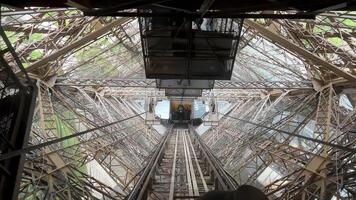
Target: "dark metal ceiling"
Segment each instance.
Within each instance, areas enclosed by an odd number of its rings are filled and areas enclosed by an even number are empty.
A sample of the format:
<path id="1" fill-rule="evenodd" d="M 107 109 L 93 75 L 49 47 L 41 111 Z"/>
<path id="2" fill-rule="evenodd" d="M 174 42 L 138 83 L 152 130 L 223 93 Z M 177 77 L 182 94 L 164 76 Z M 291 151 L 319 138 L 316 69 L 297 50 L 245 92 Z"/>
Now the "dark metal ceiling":
<path id="1" fill-rule="evenodd" d="M 322 9 L 332 8 L 333 10 L 338 9 L 345 10 L 355 9 L 355 1 L 353 0 L 293 0 L 221 0 L 217 1 L 211 0 L 197 0 L 193 1 L 187 0 L 170 0 L 166 1 L 150 0 L 118 0 L 114 1 L 110 0 L 74 0 L 70 1 L 64 0 L 49 1 L 37 0 L 29 0 L 25 1 L 21 0 L 4 0 L 3 3 L 13 6 L 20 7 L 27 7 L 31 6 L 38 7 L 79 7 L 92 9 L 93 8 L 107 9 L 119 11 L 120 10 L 138 8 L 144 8 L 148 6 L 163 6 L 185 10 L 194 12 L 202 8 L 202 5 L 208 5 L 203 7 L 208 8 L 211 10 L 240 12 L 249 12 L 265 10 L 287 10 L 316 11 Z"/>

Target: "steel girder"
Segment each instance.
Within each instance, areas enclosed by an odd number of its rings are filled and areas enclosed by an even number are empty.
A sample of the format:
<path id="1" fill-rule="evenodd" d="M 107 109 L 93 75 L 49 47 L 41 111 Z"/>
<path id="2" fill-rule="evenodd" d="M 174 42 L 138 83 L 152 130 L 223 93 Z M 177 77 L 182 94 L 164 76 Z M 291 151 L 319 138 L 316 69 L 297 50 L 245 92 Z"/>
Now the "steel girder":
<path id="1" fill-rule="evenodd" d="M 75 140 L 64 143 L 56 144 L 34 152 L 27 160 L 25 165 L 26 169 L 22 180 L 20 197 L 26 198 L 30 196 L 42 198 L 46 193 L 54 198 L 67 199 L 76 199 L 80 196 L 85 196 L 95 199 L 101 196 L 114 199 L 124 197 L 130 189 L 137 173 L 140 169 L 140 164 L 159 140 L 159 136 L 152 129 L 148 130 L 146 126 L 135 121 L 143 119 L 133 119 L 132 123 L 130 121 L 93 132 L 86 136 L 82 136 Z M 60 137 L 67 132 L 79 131 L 87 128 L 99 126 L 124 116 L 117 113 L 133 113 L 127 108 L 118 105 L 119 101 L 114 99 L 110 100 L 101 98 L 96 100 L 89 98 L 83 93 L 82 99 L 78 101 L 77 99 L 63 95 L 41 84 L 41 92 L 37 107 L 37 113 L 34 120 L 33 133 L 31 140 L 31 144 L 35 144 Z M 89 165 L 93 162 L 100 166 L 108 174 L 112 177 L 114 185 L 110 186 L 102 180 L 98 180 L 95 176 L 87 171 Z M 38 169 L 46 171 L 46 175 L 42 175 L 38 174 Z M 101 111 L 97 110 L 93 105 L 100 106 Z M 33 185 L 33 181 L 40 183 L 39 185 Z M 79 102 L 89 101 L 85 105 Z M 126 108 L 125 112 L 119 111 Z M 44 166 L 39 163 L 46 163 Z M 82 192 L 89 189 L 89 192 Z M 106 119 L 102 118 L 106 115 Z"/>
<path id="2" fill-rule="evenodd" d="M 82 79 L 62 78 L 58 78 L 56 85 L 61 86 L 78 86 L 83 87 L 87 86 L 100 87 L 121 87 L 125 88 L 128 87 L 151 88 L 156 88 L 156 81 L 153 79 L 97 79 L 99 80 L 93 79 Z M 285 81 L 263 82 L 255 82 L 221 81 L 215 81 L 214 89 L 267 89 L 265 90 L 272 89 L 313 89 L 312 83 L 309 81 Z"/>
<path id="3" fill-rule="evenodd" d="M 120 18 L 106 25 L 91 33 L 90 33 L 66 46 L 65 46 L 49 55 L 44 57 L 41 59 L 35 62 L 27 67 L 27 71 L 31 72 L 37 68 L 41 67 L 48 64 L 48 63 L 69 52 L 86 44 L 94 39 L 95 39 L 105 34 L 110 31 L 115 27 L 123 24 L 129 21 L 129 18 Z"/>
<path id="4" fill-rule="evenodd" d="M 312 199 L 319 198 L 330 199 L 334 196 L 341 196 L 347 199 L 353 199 L 354 186 L 349 183 L 354 180 L 349 176 L 354 166 L 350 160 L 355 160 L 355 153 L 352 149 L 355 145 L 355 139 L 349 131 L 354 129 L 355 119 L 355 111 L 345 111 L 339 107 L 338 96 L 334 91 L 332 85 L 324 87 L 321 91 L 292 100 L 297 97 L 284 96 L 280 99 L 271 100 L 261 99 L 254 99 L 241 101 L 229 115 L 256 123 L 250 124 L 227 117 L 221 125 L 209 131 L 202 136 L 208 144 L 223 162 L 226 168 L 231 172 L 240 184 L 247 183 L 258 185 L 265 184 L 267 193 L 274 199 Z M 285 134 L 275 130 L 284 130 L 302 135 L 309 134 L 309 138 L 317 138 L 322 141 L 343 146 L 352 147 L 349 151 L 338 149 L 309 140 L 307 138 L 299 139 L 294 136 Z M 347 137 L 347 142 L 341 142 Z M 314 126 L 314 130 L 309 129 Z M 311 133 L 307 133 L 308 128 Z"/>
<path id="5" fill-rule="evenodd" d="M 218 99 L 229 100 L 236 105 L 230 114 L 257 123 L 261 123 L 260 127 L 226 117 L 221 120 L 218 126 L 202 136 L 206 142 L 240 183 L 249 183 L 264 187 L 260 184 L 265 178 L 266 190 L 271 197 L 278 199 L 319 198 L 323 196 L 328 199 L 331 192 L 339 199 L 354 199 L 355 191 L 354 166 L 355 154 L 266 129 L 261 125 L 297 133 L 301 135 L 312 132 L 309 136 L 355 149 L 355 108 L 351 111 L 339 106 L 340 87 L 336 84 L 331 87 L 322 87 L 340 77 L 351 77 L 338 69 L 354 76 L 355 55 L 354 29 L 344 21 L 356 19 L 353 12 L 330 12 L 320 14 L 316 20 L 258 20 L 257 22 L 278 36 L 278 41 L 273 44 L 259 35 L 257 30 L 248 26 L 244 28 L 235 67 L 235 73 L 231 82 L 215 82 L 216 87 L 222 88 L 204 92 L 202 98 L 208 98 L 215 95 Z M 135 33 L 124 33 L 123 28 L 128 32 L 128 27 L 118 27 L 107 32 L 106 39 L 113 40 L 108 46 L 96 43 L 101 37 L 92 40 L 80 47 L 65 51 L 55 59 L 51 55 L 111 22 L 116 18 L 107 19 L 90 17 L 85 17 L 76 9 L 43 9 L 2 12 L 2 26 L 10 34 L 18 35 L 13 42 L 22 62 L 32 64 L 47 56 L 52 57 L 50 65 L 38 68 L 33 76 L 45 83 L 55 73 L 71 80 L 80 77 L 79 84 L 93 84 L 83 79 L 100 78 L 100 82 L 94 85 L 115 84 L 121 86 L 105 90 L 76 87 L 58 86 L 52 87 L 41 84 L 41 94 L 42 100 L 37 102 L 35 121 L 31 135 L 31 144 L 37 144 L 46 140 L 46 133 L 56 138 L 59 128 L 52 120 L 65 121 L 72 133 L 85 129 L 102 125 L 114 119 L 121 119 L 133 112 L 126 105 L 131 99 L 164 96 L 162 92 L 153 89 L 152 83 L 144 81 L 120 80 L 141 73 L 140 60 L 135 57 L 135 63 L 125 61 L 126 57 L 132 57 L 138 45 L 130 40 L 135 37 Z M 95 199 L 99 197 L 114 198 L 122 198 L 131 188 L 136 179 L 139 164 L 144 160 L 160 140 L 160 136 L 153 130 L 143 125 L 142 119 L 136 119 L 122 125 L 95 132 L 68 146 L 52 145 L 50 150 L 42 149 L 27 155 L 26 167 L 21 185 L 21 199 L 31 196 L 43 197 L 47 194 L 54 198 L 73 199 L 84 196 Z M 95 161 L 123 191 L 115 190 L 108 182 L 104 182 L 88 172 L 76 169 Z M 124 73 L 107 78 L 108 72 L 99 78 L 99 69 L 108 64 L 105 60 L 120 65 L 119 71 Z M 293 94 L 282 91 L 274 95 L 253 89 L 304 89 L 299 93 Z M 311 57 L 307 52 L 296 52 L 290 43 L 314 54 L 311 58 L 319 57 L 315 63 L 309 61 Z M 320 80 L 320 92 L 310 90 L 312 82 L 304 80 Z M 339 37 L 344 40 L 341 46 L 336 46 L 329 41 L 333 37 Z M 352 89 L 353 82 L 341 78 L 346 84 L 341 84 L 341 89 Z M 129 53 L 121 52 L 110 52 L 123 43 Z M 27 56 L 38 49 L 43 52 L 39 58 L 28 58 Z M 271 82 L 270 77 L 261 76 L 260 69 L 269 73 L 279 81 Z M 43 32 L 49 33 L 30 42 L 30 37 Z M 72 54 L 84 55 L 82 60 L 73 59 Z M 280 42 L 280 36 L 287 40 L 285 48 Z M 87 50 L 100 47 L 100 51 L 92 53 Z"/>
<path id="6" fill-rule="evenodd" d="M 245 23 L 249 26 L 255 29 L 264 37 L 276 43 L 291 52 L 301 56 L 303 59 L 308 60 L 314 64 L 318 66 L 324 67 L 337 75 L 346 79 L 353 83 L 356 83 L 356 76 L 342 69 L 341 69 L 332 63 L 325 60 L 303 48 L 294 43 L 289 41 L 278 34 L 274 32 L 269 30 L 262 25 L 250 20 L 246 20 Z"/>

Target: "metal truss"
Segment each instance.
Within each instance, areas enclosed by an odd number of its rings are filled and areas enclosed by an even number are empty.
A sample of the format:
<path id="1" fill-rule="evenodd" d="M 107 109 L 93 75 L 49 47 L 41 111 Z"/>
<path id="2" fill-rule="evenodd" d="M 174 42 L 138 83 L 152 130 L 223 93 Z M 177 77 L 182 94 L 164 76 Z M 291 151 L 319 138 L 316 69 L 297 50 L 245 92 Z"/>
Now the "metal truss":
<path id="1" fill-rule="evenodd" d="M 150 88 L 156 88 L 156 83 L 155 79 L 80 79 L 62 78 L 58 78 L 56 84 L 56 85 L 61 86 L 78 86 L 83 87 L 87 86 L 102 87 L 114 87 L 125 88 L 129 87 Z"/>
<path id="2" fill-rule="evenodd" d="M 79 88 L 84 90 L 90 94 L 100 93 L 106 97 L 111 97 L 109 96 L 133 100 L 136 99 L 146 100 L 150 97 L 154 97 L 161 100 L 163 99 L 182 98 L 179 96 L 175 97 L 171 96 L 166 96 L 165 90 L 154 88 L 135 87 L 131 88 L 130 87 L 124 88 L 114 88 L 116 87 L 108 88 L 98 88 L 100 89 L 74 87 L 66 86 L 62 86 L 59 88 L 67 89 L 71 91 L 75 90 Z M 190 97 L 192 98 L 198 98 L 205 99 L 213 97 L 220 100 L 228 100 L 244 99 L 254 97 L 260 97 L 266 95 L 262 93 L 257 90 L 252 91 L 248 91 L 241 89 L 213 89 L 211 90 L 203 90 L 201 96 L 197 97 Z"/>
<path id="3" fill-rule="evenodd" d="M 118 87 L 125 88 L 129 87 L 150 88 L 156 88 L 156 81 L 153 79 L 80 79 L 62 78 L 58 78 L 56 85 L 61 86 L 78 86 L 83 87 L 87 86 L 100 87 Z M 309 81 L 285 81 L 263 82 L 252 82 L 222 81 L 215 81 L 214 89 L 219 89 L 278 89 L 313 89 L 312 83 Z"/>
<path id="4" fill-rule="evenodd" d="M 215 89 L 203 91 L 201 99 L 214 98 L 228 102 L 234 107 L 220 119 L 218 126 L 212 127 L 200 137 L 239 184 L 249 183 L 264 189 L 271 199 L 354 199 L 356 194 L 355 175 L 355 94 L 353 90 L 355 83 L 355 12 L 323 12 L 313 20 L 289 20 L 281 19 L 245 20 L 231 81 L 215 81 Z M 26 158 L 20 184 L 19 199 L 125 199 L 140 179 L 143 169 L 164 137 L 151 126 L 145 124 L 145 118 L 138 115 L 136 100 L 146 100 L 151 97 L 167 99 L 163 90 L 156 89 L 155 80 L 144 79 L 144 70 L 141 52 L 138 22 L 133 18 L 105 17 L 86 17 L 77 9 L 67 8 L 63 9 L 29 8 L 19 10 L 3 6 L 1 13 L 1 25 L 15 49 L 20 61 L 32 79 L 37 80 L 38 94 L 30 137 L 29 147 L 88 130 L 94 130 L 85 134 L 21 154 Z M 10 56 L 5 59 L 20 78 L 23 74 L 17 66 L 15 58 Z M 124 121 L 100 128 L 118 120 Z M 345 97 L 351 105 L 345 106 Z"/>
<path id="5" fill-rule="evenodd" d="M 77 199 L 78 195 L 94 199 L 107 198 L 115 199 L 124 197 L 135 182 L 136 175 L 144 162 L 159 139 L 158 133 L 139 122 L 144 119 L 135 118 L 125 122 L 92 132 L 84 136 L 37 150 L 28 155 L 23 176 L 19 197 L 24 198 L 33 197 L 44 198 Z M 116 98 L 110 99 L 98 96 L 93 99 L 84 92 L 77 96 L 68 96 L 49 88 L 45 84 L 41 83 L 34 121 L 31 141 L 31 145 L 33 145 L 87 129 L 107 124 L 112 121 L 134 115 L 133 111 L 122 103 Z M 93 164 L 95 164 L 111 177 L 112 181 L 111 185 L 95 176 L 95 169 L 87 168 Z"/>
<path id="6" fill-rule="evenodd" d="M 115 20 L 114 18 L 99 19 L 91 17 L 83 17 L 82 12 L 76 9 L 47 9 L 47 8 L 32 10 L 15 10 L 11 8 L 3 7 L 1 22 L 2 26 L 7 33 L 9 38 L 14 41 L 13 45 L 16 49 L 21 61 L 23 62 L 27 69 L 33 76 L 45 79 L 58 73 L 59 72 L 68 74 L 88 61 L 79 64 L 79 66 L 65 65 L 66 61 L 75 53 L 79 54 L 92 46 L 97 45 L 96 40 L 101 38 L 103 40 L 113 40 L 117 42 L 112 45 L 111 49 L 118 45 L 122 45 L 131 52 L 138 52 L 136 45 L 131 38 L 139 32 L 131 27 L 133 19 L 129 18 L 123 18 Z M 57 67 L 63 65 L 64 69 Z M 93 59 L 89 58 L 90 62 Z"/>
<path id="7" fill-rule="evenodd" d="M 348 73 L 347 68 L 354 68 L 355 52 L 355 47 L 353 43 L 349 38 L 352 37 L 353 31 L 353 27 L 347 25 L 345 16 L 352 16 L 352 13 L 338 12 L 320 14 L 316 20 L 306 21 L 301 22 L 290 20 L 267 20 L 264 25 L 267 26 L 273 27 L 272 31 L 267 30 L 262 26 L 252 21 L 247 20 L 246 24 L 251 27 L 259 33 L 265 38 L 274 42 L 304 60 L 307 68 L 311 68 L 310 70 L 314 78 L 326 82 L 331 80 L 338 76 L 349 80 L 352 82 L 356 81 L 354 75 Z M 339 38 L 339 43 L 332 42 L 335 37 Z M 329 24 L 325 22 L 332 21 L 333 23 Z"/>
<path id="8" fill-rule="evenodd" d="M 355 138 L 352 134 L 355 122 L 355 111 L 347 111 L 340 107 L 338 102 L 339 96 L 333 91 L 333 85 L 328 85 L 319 92 L 297 97 L 291 97 L 287 95 L 281 95 L 278 99 L 267 97 L 259 99 L 241 100 L 225 119 L 223 123 L 203 135 L 204 139 L 222 161 L 225 166 L 240 184 L 246 184 L 265 185 L 268 195 L 274 199 L 313 199 L 318 198 L 331 199 L 334 195 L 347 199 L 352 199 L 355 188 L 350 182 L 354 181 L 350 174 L 354 165 L 350 160 L 355 160 Z M 344 137 L 348 138 L 345 144 Z M 342 147 L 351 147 L 346 150 Z M 315 130 L 310 130 L 311 126 Z"/>
<path id="9" fill-rule="evenodd" d="M 280 89 L 284 90 L 293 89 L 313 89 L 312 83 L 308 81 L 278 81 L 254 82 L 250 82 L 224 81 L 216 81 L 215 84 L 214 88 L 217 89 L 267 89 L 265 90 L 274 89 Z"/>
<path id="10" fill-rule="evenodd" d="M 36 98 L 37 90 L 33 82 L 29 79 L 10 42 L 7 38 L 2 28 L 0 28 L 0 111 L 0 155 L 25 148 L 27 144 L 30 133 Z M 1 160 L 0 165 L 0 199 L 16 199 L 19 190 L 21 175 L 23 168 L 25 159 L 25 155 L 19 155 L 19 156 Z M 14 67 L 25 73 L 26 77 L 22 78 L 16 77 L 11 68 Z M 10 63 L 6 60 L 11 57 L 15 62 Z"/>
<path id="11" fill-rule="evenodd" d="M 317 21 L 298 22 L 291 20 L 265 20 L 264 26 L 269 26 L 270 33 L 265 32 L 265 28 L 259 25 L 246 27 L 244 31 L 240 53 L 237 57 L 240 71 L 251 79 L 258 79 L 263 78 L 246 65 L 275 65 L 277 70 L 269 71 L 279 77 L 278 66 L 283 65 L 287 71 L 283 71 L 288 79 L 305 79 L 304 75 L 285 61 L 294 62 L 294 66 L 304 68 L 313 80 L 317 80 L 319 91 L 297 95 L 290 95 L 291 90 L 273 97 L 269 95 L 235 101 L 235 107 L 225 119 L 202 136 L 207 144 L 209 145 L 240 184 L 253 184 L 260 187 L 265 187 L 267 194 L 273 199 L 330 199 L 334 198 L 347 199 L 354 199 L 355 189 L 351 173 L 354 166 L 351 160 L 355 160 L 355 137 L 351 135 L 355 127 L 355 108 L 348 110 L 340 106 L 339 100 L 341 94 L 336 92 L 337 84 L 329 84 L 340 78 L 350 80 L 340 88 L 351 88 L 354 72 L 344 69 L 353 64 L 353 43 L 346 39 L 339 51 L 330 41 L 324 39 L 327 33 L 314 33 L 313 28 L 317 27 L 330 26 L 326 23 L 315 23 L 321 19 L 325 21 L 330 20 L 339 22 L 337 26 L 330 25 L 335 33 L 345 19 L 341 19 L 342 13 L 327 13 L 317 17 Z M 270 59 L 267 61 L 250 53 L 251 48 L 259 52 L 263 52 L 262 56 Z M 303 51 L 297 51 L 290 46 L 303 47 Z M 315 59 L 307 51 L 311 52 L 320 58 Z M 329 66 L 321 65 L 326 60 Z M 240 74 L 236 79 L 243 79 Z M 351 28 L 345 25 L 346 30 Z M 287 39 L 282 41 L 281 36 Z M 346 150 L 342 147 L 351 147 Z M 307 25 L 314 22 L 313 26 Z M 329 58 L 338 58 L 333 60 Z"/>

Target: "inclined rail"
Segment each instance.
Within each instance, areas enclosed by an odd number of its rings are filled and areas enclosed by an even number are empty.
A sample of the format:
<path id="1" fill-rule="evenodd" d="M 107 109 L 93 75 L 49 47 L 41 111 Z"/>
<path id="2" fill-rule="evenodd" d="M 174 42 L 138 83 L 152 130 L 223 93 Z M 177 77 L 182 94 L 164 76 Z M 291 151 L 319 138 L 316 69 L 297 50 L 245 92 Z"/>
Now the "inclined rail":
<path id="1" fill-rule="evenodd" d="M 194 199 L 211 190 L 223 190 L 227 191 L 236 189 L 238 185 L 236 183 L 228 173 L 224 170 L 222 165 L 202 140 L 198 134 L 190 127 L 188 128 L 171 128 L 163 138 L 153 153 L 142 174 L 129 195 L 126 199 L 130 200 L 165 199 L 173 200 L 174 199 Z"/>
<path id="2" fill-rule="evenodd" d="M 190 127 L 190 131 L 194 136 L 198 142 L 204 156 L 208 161 L 220 183 L 222 183 L 220 186 L 223 188 L 217 188 L 217 189 L 225 191 L 237 189 L 238 185 L 231 175 L 224 169 L 222 163 L 216 157 L 212 152 L 208 146 L 204 143 L 199 135 Z"/>
<path id="3" fill-rule="evenodd" d="M 153 155 L 146 166 L 141 176 L 130 193 L 127 199 L 129 200 L 142 199 L 143 199 L 143 195 L 145 195 L 145 191 L 150 182 L 152 178 L 152 175 L 161 157 L 162 157 L 163 151 L 167 142 L 167 140 L 171 133 L 172 129 L 171 127 L 170 129 L 166 135 L 164 136 L 156 150 L 153 153 Z"/>

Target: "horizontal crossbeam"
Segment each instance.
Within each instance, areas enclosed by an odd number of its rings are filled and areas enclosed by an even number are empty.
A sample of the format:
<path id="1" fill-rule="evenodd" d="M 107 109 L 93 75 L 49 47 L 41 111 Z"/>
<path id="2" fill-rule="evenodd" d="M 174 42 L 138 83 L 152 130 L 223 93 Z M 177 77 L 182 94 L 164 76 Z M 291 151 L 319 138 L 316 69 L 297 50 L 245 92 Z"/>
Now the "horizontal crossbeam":
<path id="1" fill-rule="evenodd" d="M 99 87 L 131 87 L 136 88 L 134 87 L 145 88 L 156 88 L 156 79 L 105 79 L 107 80 L 101 79 L 78 79 L 62 78 L 58 78 L 56 85 L 59 86 L 79 86 L 84 87 L 88 86 Z M 231 81 L 215 81 L 214 89 L 313 89 L 313 84 L 309 81 L 283 81 L 263 82 L 257 81 L 259 82 L 253 82 Z"/>

